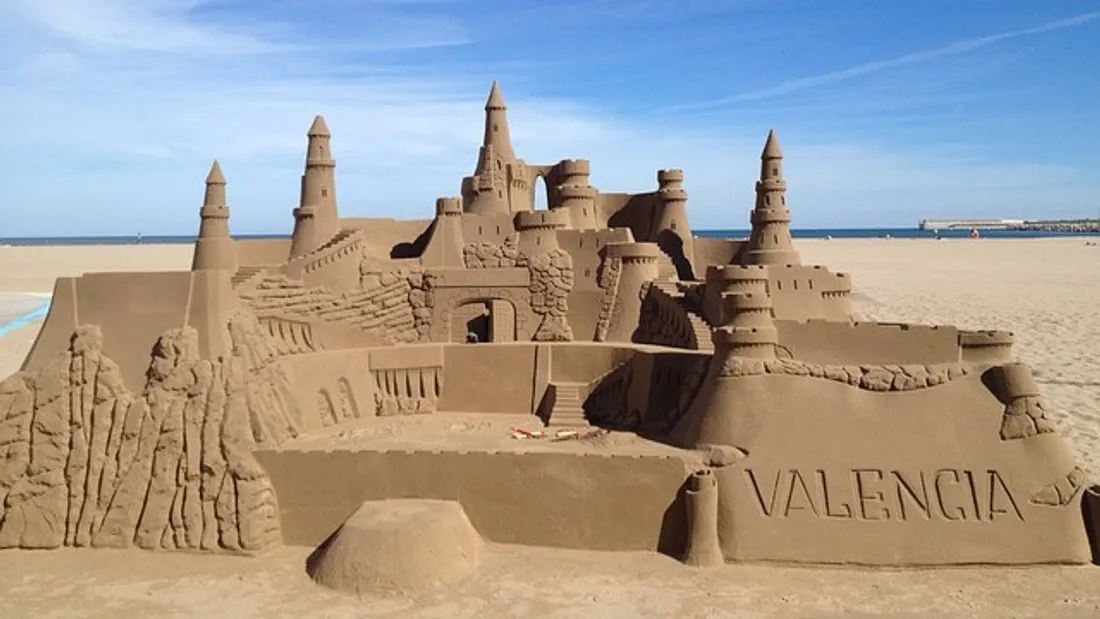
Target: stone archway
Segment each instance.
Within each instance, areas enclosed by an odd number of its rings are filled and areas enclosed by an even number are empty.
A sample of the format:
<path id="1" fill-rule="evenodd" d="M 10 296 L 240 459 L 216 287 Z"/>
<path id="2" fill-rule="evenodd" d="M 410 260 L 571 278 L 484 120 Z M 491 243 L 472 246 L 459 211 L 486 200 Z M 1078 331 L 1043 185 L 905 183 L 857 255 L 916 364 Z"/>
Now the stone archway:
<path id="1" fill-rule="evenodd" d="M 478 342 L 514 342 L 517 336 L 516 309 L 512 302 L 504 299 L 477 298 L 464 300 L 452 309 L 450 315 L 450 341 L 457 343 L 466 342 L 468 334 L 476 334 Z"/>

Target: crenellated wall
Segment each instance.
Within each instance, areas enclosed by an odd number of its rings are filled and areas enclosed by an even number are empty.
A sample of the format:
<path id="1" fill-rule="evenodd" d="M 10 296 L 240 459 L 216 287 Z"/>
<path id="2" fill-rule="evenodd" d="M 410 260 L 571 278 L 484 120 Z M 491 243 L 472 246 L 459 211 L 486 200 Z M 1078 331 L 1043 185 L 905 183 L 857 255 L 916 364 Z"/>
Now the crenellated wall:
<path id="1" fill-rule="evenodd" d="M 913 364 L 956 363 L 960 361 L 959 333 L 954 326 L 939 326 L 861 322 L 846 323 L 840 322 L 776 320 L 780 353 L 803 362 L 833 364 Z"/>

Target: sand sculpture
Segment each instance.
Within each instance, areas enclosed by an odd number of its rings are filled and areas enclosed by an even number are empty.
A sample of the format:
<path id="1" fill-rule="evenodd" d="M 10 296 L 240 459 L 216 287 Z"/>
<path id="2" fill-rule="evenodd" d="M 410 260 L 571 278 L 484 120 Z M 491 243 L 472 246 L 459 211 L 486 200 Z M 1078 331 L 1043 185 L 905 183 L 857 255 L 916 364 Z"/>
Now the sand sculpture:
<path id="1" fill-rule="evenodd" d="M 1092 558 L 1081 496 L 1096 497 L 1048 416 L 1028 367 L 1012 360 L 1011 333 L 860 321 L 851 312 L 849 276 L 802 262 L 792 241 L 780 142 L 772 132 L 765 143 L 748 240 L 693 237 L 682 170 L 660 170 L 655 190 L 631 195 L 592 187 L 586 159 L 531 165 L 513 152 L 503 96 L 494 83 L 485 111 L 485 134 L 472 175 L 462 180 L 460 196 L 438 198 L 431 220 L 340 218 L 329 127 L 319 116 L 310 129 L 300 200 L 290 240 L 232 239 L 225 176 L 216 162 L 208 177 L 191 272 L 97 273 L 57 280 L 49 315 L 21 371 L 0 385 L 0 547 L 96 546 L 257 553 L 285 544 L 327 546 L 315 568 L 319 581 L 354 590 L 432 580 L 428 575 L 355 563 L 359 546 L 382 558 L 403 539 L 439 540 L 438 530 L 460 531 L 464 518 L 488 541 L 602 550 L 657 550 L 698 566 L 740 561 L 897 565 L 1084 563 Z M 507 437 L 518 414 L 531 426 L 609 428 L 597 441 L 515 440 Z M 378 530 L 393 499 L 455 501 L 462 518 L 436 504 L 395 507 L 406 528 Z M 475 568 L 477 543 L 467 540 L 440 569 L 442 581 Z M 437 439 L 420 442 L 401 428 L 446 419 Z M 545 185 L 548 210 L 533 208 L 539 178 Z"/>

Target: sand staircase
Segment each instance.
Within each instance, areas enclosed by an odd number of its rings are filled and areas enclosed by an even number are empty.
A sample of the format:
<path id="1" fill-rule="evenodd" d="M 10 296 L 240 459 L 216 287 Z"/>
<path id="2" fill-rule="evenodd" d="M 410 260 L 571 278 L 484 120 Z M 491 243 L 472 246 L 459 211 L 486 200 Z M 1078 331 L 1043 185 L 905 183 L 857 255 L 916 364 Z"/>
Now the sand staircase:
<path id="1" fill-rule="evenodd" d="M 262 266 L 245 266 L 238 269 L 238 271 L 232 276 L 231 281 L 232 287 L 239 292 L 241 292 L 255 287 L 266 273 L 266 267 Z"/>
<path id="2" fill-rule="evenodd" d="M 547 425 L 554 427 L 584 427 L 589 425 L 583 407 L 583 392 L 587 387 L 586 383 L 566 382 L 554 382 L 550 384 L 554 390 L 555 399 Z"/>
<path id="3" fill-rule="evenodd" d="M 711 338 L 712 328 L 704 317 L 701 309 L 679 289 L 678 282 L 674 281 L 657 280 L 652 284 L 674 299 L 684 311 L 692 327 L 697 345 L 698 350 L 713 350 L 713 344 Z"/>

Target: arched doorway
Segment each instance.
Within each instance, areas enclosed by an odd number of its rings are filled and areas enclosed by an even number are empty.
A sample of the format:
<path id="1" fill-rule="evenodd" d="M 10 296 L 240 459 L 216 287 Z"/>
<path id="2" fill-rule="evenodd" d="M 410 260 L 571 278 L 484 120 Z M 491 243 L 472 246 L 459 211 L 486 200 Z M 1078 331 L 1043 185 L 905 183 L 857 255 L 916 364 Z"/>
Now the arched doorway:
<path id="1" fill-rule="evenodd" d="M 467 342 L 470 335 L 476 336 L 476 342 L 510 342 L 516 340 L 516 311 L 512 302 L 501 299 L 470 299 L 459 304 L 451 311 L 450 330 L 450 341 L 456 343 Z"/>

